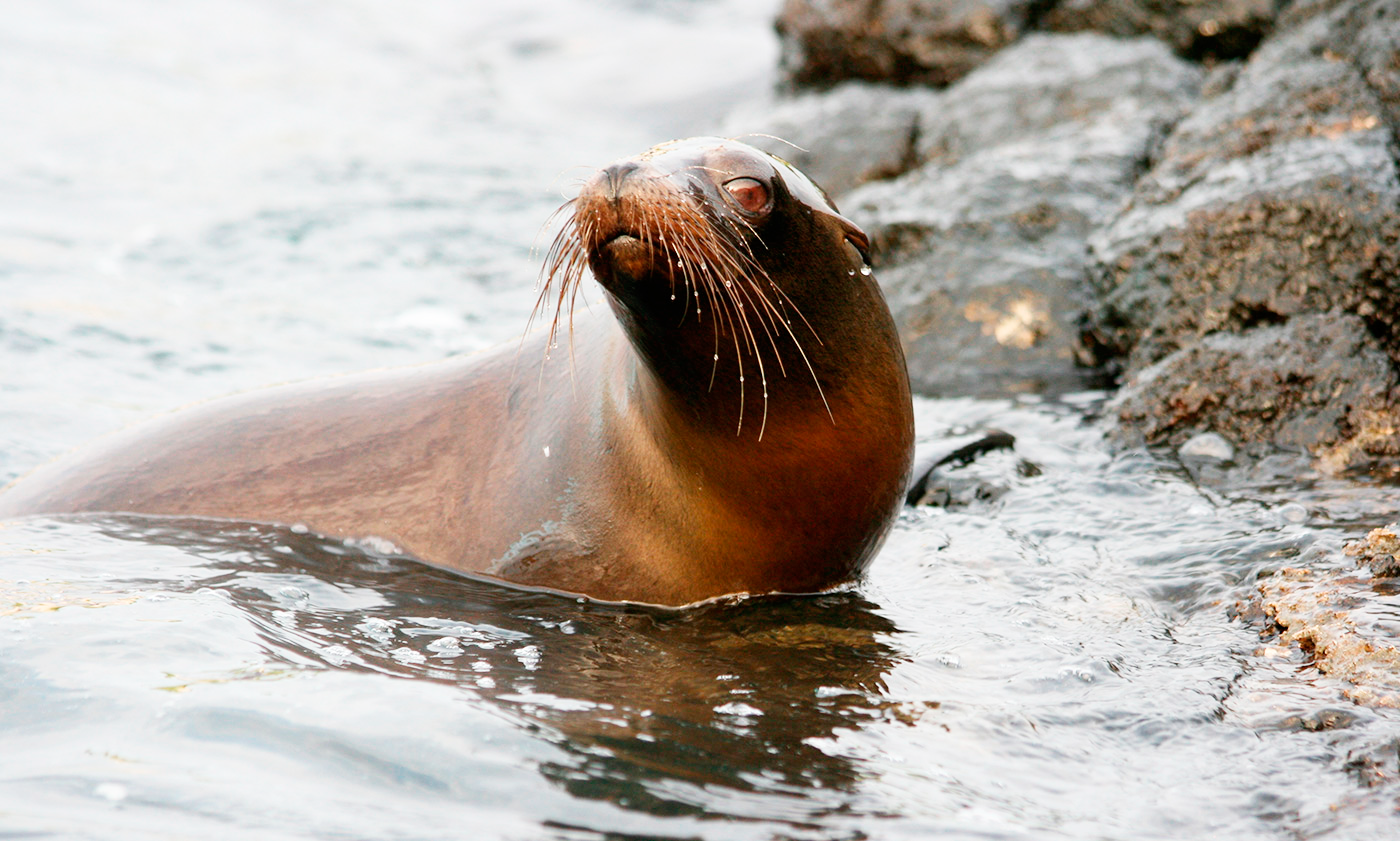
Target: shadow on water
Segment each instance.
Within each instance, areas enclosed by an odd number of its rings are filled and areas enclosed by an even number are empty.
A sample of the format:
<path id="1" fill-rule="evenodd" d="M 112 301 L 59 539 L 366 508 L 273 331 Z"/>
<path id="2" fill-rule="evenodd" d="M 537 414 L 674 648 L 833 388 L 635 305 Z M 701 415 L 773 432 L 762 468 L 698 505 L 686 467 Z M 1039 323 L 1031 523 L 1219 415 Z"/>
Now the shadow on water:
<path id="1" fill-rule="evenodd" d="M 559 748 L 567 760 L 540 764 L 540 774 L 570 794 L 657 816 L 715 816 L 716 802 L 756 794 L 801 797 L 789 823 L 809 828 L 832 810 L 845 810 L 863 775 L 850 759 L 822 751 L 820 741 L 891 715 L 883 677 L 902 658 L 890 639 L 898 630 L 873 604 L 852 592 L 716 603 L 682 611 L 602 604 L 515 589 L 451 573 L 402 556 L 389 555 L 285 527 L 173 518 L 103 517 L 88 523 L 107 537 L 175 548 L 204 562 L 199 580 L 128 582 L 134 586 L 221 591 L 253 625 L 271 663 L 291 669 L 337 668 L 453 685 L 494 706 L 516 725 Z"/>

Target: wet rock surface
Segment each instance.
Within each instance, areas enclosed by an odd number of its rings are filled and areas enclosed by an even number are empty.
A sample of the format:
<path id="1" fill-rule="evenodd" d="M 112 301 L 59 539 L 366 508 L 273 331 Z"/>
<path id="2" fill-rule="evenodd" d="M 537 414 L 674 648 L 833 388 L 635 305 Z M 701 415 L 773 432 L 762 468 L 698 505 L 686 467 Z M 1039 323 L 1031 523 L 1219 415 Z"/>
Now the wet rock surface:
<path id="1" fill-rule="evenodd" d="M 1391 578 L 1400 577 L 1400 562 L 1396 556 L 1400 554 L 1400 523 L 1393 523 L 1389 527 L 1373 529 L 1361 540 L 1355 541 L 1347 545 L 1344 553 L 1356 559 L 1358 564 L 1369 567 L 1376 578 Z"/>
<path id="2" fill-rule="evenodd" d="M 1396 419 L 1390 409 L 1400 400 L 1400 385 L 1390 362 L 1361 319 L 1351 314 L 1303 314 L 1283 324 L 1259 327 L 1242 333 L 1216 332 L 1131 375 L 1109 408 L 1119 422 L 1113 434 L 1126 441 L 1144 441 L 1179 446 L 1211 432 L 1260 456 L 1273 449 L 1317 454 L 1335 470 L 1372 467 L 1397 457 Z M 1389 429 L 1388 434 L 1375 434 L 1378 425 Z"/>
<path id="3" fill-rule="evenodd" d="M 778 25 L 789 94 L 768 109 L 777 133 L 812 150 L 811 171 L 832 184 L 841 207 L 873 236 L 875 267 L 900 327 L 915 391 L 938 396 L 1069 391 L 1089 385 L 1121 385 L 1102 413 L 1108 435 L 1124 449 L 1155 445 L 1207 494 L 1268 496 L 1281 487 L 1371 483 L 1372 501 L 1391 520 L 1400 448 L 1400 0 L 1051 0 L 1026 5 L 791 1 Z M 1400 649 L 1393 630 L 1400 562 L 1392 526 L 1351 544 L 1356 566 L 1339 551 L 1268 574 L 1241 619 L 1269 624 L 1264 656 L 1317 667 L 1351 702 L 1400 705 Z M 1017 479 L 1014 449 L 930 471 L 912 501 L 951 509 L 991 505 Z M 1367 787 L 1386 780 L 1394 756 L 1374 745 L 1358 745 L 1346 768 Z M 1286 498 L 1276 501 L 1282 529 L 1310 520 L 1311 510 Z M 1288 723 L 1300 729 L 1348 728 L 1348 713 Z M 828 88 L 846 78 L 864 82 L 794 95 L 803 86 Z M 761 115 L 743 130 L 763 131 Z"/>
<path id="4" fill-rule="evenodd" d="M 1149 38 L 1126 41 L 1094 35 L 1060 36 L 1039 35 L 1026 38 L 942 94 L 915 146 L 920 167 L 894 180 L 869 184 L 841 198 L 841 207 L 870 233 L 876 245 L 876 268 L 904 339 L 914 389 L 927 394 L 1078 390 L 1093 382 L 1093 374 L 1076 365 L 1077 316 L 1090 302 L 1084 283 L 1087 262 L 1086 237 L 1109 220 L 1132 188 L 1152 147 L 1195 97 L 1201 73 Z"/>
<path id="5" fill-rule="evenodd" d="M 915 390 L 934 396 L 1068 390 L 1118 381 L 1128 384 L 1117 405 L 1120 440 L 1174 446 L 1211 431 L 1253 455 L 1267 446 L 1309 453 L 1325 470 L 1400 472 L 1394 439 L 1400 418 L 1395 389 L 1400 356 L 1400 0 L 1059 0 L 1019 5 L 791 0 L 778 24 L 790 81 L 830 83 L 846 77 L 949 86 L 896 88 L 865 83 L 780 100 L 743 130 L 776 133 L 812 152 L 791 150 L 874 237 L 876 268 L 902 331 Z M 932 75 L 910 59 L 912 43 L 975 19 L 987 20 L 978 57 Z"/>
<path id="6" fill-rule="evenodd" d="M 1263 44 L 1237 72 L 1224 71 L 1215 91 L 1176 126 L 1121 214 L 1090 239 L 1098 302 L 1087 321 L 1086 346 L 1094 361 L 1122 367 L 1129 375 L 1119 403 L 1123 432 L 1152 444 L 1178 443 L 1188 434 L 1212 429 L 1236 441 L 1306 449 L 1328 468 L 1394 470 L 1400 398 L 1395 389 L 1400 336 L 1400 183 L 1397 179 L 1391 98 L 1400 34 L 1391 4 L 1367 4 L 1368 16 L 1356 5 L 1339 6 L 1295 19 Z M 1391 52 L 1385 61 L 1375 58 L 1387 37 Z"/>
<path id="7" fill-rule="evenodd" d="M 943 86 L 955 81 L 1003 47 L 1015 41 L 1028 26 L 1039 3 L 1033 0 L 786 0 L 776 24 L 782 47 L 781 67 L 791 83 L 822 86 L 850 79 Z"/>
<path id="8" fill-rule="evenodd" d="M 1198 59 L 1225 59 L 1242 57 L 1252 51 L 1272 26 L 1278 3 L 1273 0 L 1112 0 L 1062 0 L 1047 11 L 1041 22 L 1047 29 L 1062 31 L 1097 31 L 1120 36 L 1152 35 L 1161 39 L 1182 55 Z"/>
<path id="9" fill-rule="evenodd" d="M 1160 159 L 1137 184 L 1131 202 L 1112 224 L 1092 238 L 1096 279 L 1105 302 L 1095 314 L 1093 339 L 1107 356 L 1129 354 L 1129 367 L 1139 367 L 1206 333 L 1281 321 L 1293 315 L 1340 307 L 1374 320 L 1380 336 L 1393 345 L 1395 285 L 1400 220 L 1395 213 L 1400 194 L 1389 130 L 1376 97 L 1350 62 L 1327 52 L 1326 20 L 1315 20 L 1266 44 L 1239 72 L 1228 89 L 1202 102 L 1167 138 Z"/>
<path id="10" fill-rule="evenodd" d="M 1266 579 L 1259 588 L 1266 614 L 1281 630 L 1282 641 L 1298 645 L 1313 657 L 1313 665 L 1325 674 L 1344 682 L 1341 693 L 1354 702 L 1391 707 L 1400 707 L 1400 651 L 1384 632 L 1350 611 L 1369 595 L 1366 579 L 1355 576 L 1337 576 L 1304 569 L 1287 568 Z"/>
<path id="11" fill-rule="evenodd" d="M 1263 610 L 1280 633 L 1282 641 L 1297 644 L 1313 658 L 1313 664 L 1325 674 L 1342 682 L 1341 694 L 1357 703 L 1390 707 L 1400 706 L 1400 648 L 1394 640 L 1392 613 L 1398 600 L 1393 581 L 1396 551 L 1400 551 L 1400 523 L 1369 531 L 1365 538 L 1346 545 L 1345 554 L 1355 558 L 1358 565 L 1369 566 L 1369 574 L 1327 567 L 1317 568 L 1286 567 L 1262 580 L 1259 587 Z"/>

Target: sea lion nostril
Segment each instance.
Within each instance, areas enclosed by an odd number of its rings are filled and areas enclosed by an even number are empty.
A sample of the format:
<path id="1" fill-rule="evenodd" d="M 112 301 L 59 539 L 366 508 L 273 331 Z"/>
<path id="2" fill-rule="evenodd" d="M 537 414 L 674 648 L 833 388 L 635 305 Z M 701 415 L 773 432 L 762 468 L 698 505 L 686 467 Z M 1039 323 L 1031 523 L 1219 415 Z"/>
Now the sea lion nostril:
<path id="1" fill-rule="evenodd" d="M 617 201 L 620 196 L 622 185 L 628 175 L 636 171 L 640 167 L 637 162 L 629 160 L 615 163 L 604 168 L 602 175 L 606 198 L 612 201 Z"/>

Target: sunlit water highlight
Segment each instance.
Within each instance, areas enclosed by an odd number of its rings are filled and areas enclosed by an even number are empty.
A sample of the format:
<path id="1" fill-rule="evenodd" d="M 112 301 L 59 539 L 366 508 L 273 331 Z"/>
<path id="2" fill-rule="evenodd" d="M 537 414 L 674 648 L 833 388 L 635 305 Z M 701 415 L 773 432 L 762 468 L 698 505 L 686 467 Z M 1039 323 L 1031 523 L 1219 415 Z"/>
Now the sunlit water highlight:
<path id="1" fill-rule="evenodd" d="M 34 519 L 0 525 L 0 834 L 37 837 L 456 838 L 1394 838 L 1396 788 L 1358 770 L 1372 760 L 1395 772 L 1396 714 L 1351 704 L 1296 651 L 1263 642 L 1249 606 L 1256 577 L 1285 565 L 1342 566 L 1341 542 L 1396 517 L 1396 489 L 1320 478 L 1283 463 L 1200 483 L 1170 459 L 1108 450 L 1093 420 L 1100 394 L 1061 399 L 918 401 L 921 441 L 995 426 L 1017 435 L 1016 453 L 992 453 L 962 471 L 963 504 L 906 511 L 869 577 L 856 591 L 806 599 L 762 599 L 677 613 L 604 607 L 501 588 L 287 528 L 153 518 Z M 0 38 L 0 90 L 15 115 L 0 138 L 0 478 L 7 479 L 91 436 L 173 405 L 273 381 L 439 357 L 516 339 L 531 305 L 533 236 L 580 170 L 676 134 L 705 132 L 737 95 L 772 81 L 771 2 L 548 2 L 525 4 L 217 3 L 19 4 Z"/>

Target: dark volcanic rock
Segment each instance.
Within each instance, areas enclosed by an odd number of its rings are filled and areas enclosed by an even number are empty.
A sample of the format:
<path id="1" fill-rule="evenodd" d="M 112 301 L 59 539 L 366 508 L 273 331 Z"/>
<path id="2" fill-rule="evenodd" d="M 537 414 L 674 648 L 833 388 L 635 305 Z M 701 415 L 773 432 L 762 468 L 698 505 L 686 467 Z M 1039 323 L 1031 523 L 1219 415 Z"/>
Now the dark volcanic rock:
<path id="1" fill-rule="evenodd" d="M 1355 558 L 1358 565 L 1369 566 L 1375 578 L 1393 578 L 1400 577 L 1400 563 L 1395 556 L 1400 554 L 1400 523 L 1393 523 L 1389 527 L 1373 529 L 1362 539 L 1349 543 L 1344 550 L 1347 555 Z"/>
<path id="2" fill-rule="evenodd" d="M 1016 40 L 1026 28 L 1038 0 L 786 0 L 776 23 L 782 46 L 781 66 L 788 79 L 795 84 L 824 86 L 849 79 L 944 86 L 966 74 L 1002 47 Z"/>
<path id="3" fill-rule="evenodd" d="M 1280 321 L 1292 315 L 1340 306 L 1382 321 L 1394 317 L 1397 222 L 1396 209 L 1400 191 L 1388 132 L 1377 100 L 1350 63 L 1314 49 L 1317 33 L 1304 31 L 1268 44 L 1242 69 L 1232 88 L 1199 106 L 1167 139 L 1160 162 L 1140 181 L 1129 208 L 1093 241 L 1100 289 L 1107 299 L 1097 315 L 1095 338 L 1108 354 L 1131 353 L 1130 368 L 1148 364 L 1191 339 L 1212 331 Z"/>
<path id="4" fill-rule="evenodd" d="M 921 168 L 892 181 L 869 184 L 842 198 L 842 207 L 875 238 L 877 269 L 905 343 L 911 377 L 917 392 L 935 394 L 1081 388 L 1087 381 L 1074 362 L 1075 318 L 1089 302 L 1084 291 L 1088 234 L 1111 219 L 1142 169 L 1150 148 L 1196 96 L 1201 74 L 1152 39 L 1123 40 L 1087 35 L 1030 36 L 943 93 L 935 111 L 925 115 L 919 147 L 931 160 Z"/>
<path id="5" fill-rule="evenodd" d="M 1335 470 L 1393 464 L 1400 455 L 1400 416 L 1391 409 L 1400 398 L 1400 380 L 1360 317 L 1331 313 L 1296 316 L 1285 324 L 1259 327 L 1238 334 L 1223 332 L 1208 336 L 1131 376 L 1109 407 L 1122 423 L 1119 436 L 1141 436 L 1147 443 L 1179 445 L 1207 429 L 1256 451 L 1263 447 L 1313 453 Z"/>
<path id="6" fill-rule="evenodd" d="M 1268 39 L 1224 86 L 1177 125 L 1123 213 L 1091 241 L 1095 258 L 1094 274 L 1102 301 L 1087 321 L 1086 344 L 1100 361 L 1125 356 L 1128 372 L 1139 372 L 1123 421 L 1138 425 L 1148 440 L 1175 440 L 1177 428 L 1214 429 L 1236 440 L 1263 441 L 1329 454 L 1324 462 L 1335 468 L 1368 461 L 1365 450 L 1387 447 L 1365 442 L 1393 424 L 1397 396 L 1390 385 L 1361 400 L 1352 387 L 1365 379 L 1338 359 L 1286 343 L 1329 338 L 1291 325 L 1293 319 L 1322 313 L 1347 314 L 1367 329 L 1367 363 L 1376 366 L 1372 376 L 1393 384 L 1400 356 L 1400 187 L 1395 160 L 1392 87 L 1400 60 L 1400 32 L 1395 15 L 1362 14 L 1351 4 L 1321 11 Z M 1167 356 L 1179 368 L 1196 353 L 1216 359 L 1234 334 L 1267 325 L 1290 325 L 1259 351 L 1260 376 L 1251 377 L 1242 362 L 1229 369 L 1241 393 L 1226 401 L 1244 416 L 1209 410 L 1182 426 L 1190 404 L 1173 378 L 1147 377 L 1144 369 Z M 1332 415 L 1299 396 L 1298 377 L 1309 379 L 1307 395 L 1354 395 Z M 1290 378 L 1265 375 L 1278 356 L 1298 362 Z M 1366 7 L 1389 10 L 1394 3 Z M 1241 400 L 1261 408 L 1253 413 Z"/>
<path id="7" fill-rule="evenodd" d="M 1063 31 L 1091 30 L 1119 36 L 1153 35 L 1167 42 L 1181 55 L 1199 59 L 1239 58 L 1248 55 L 1258 44 L 1272 25 L 1276 12 L 1276 0 L 1062 0 L 1044 15 L 1041 25 L 1050 30 Z"/>

